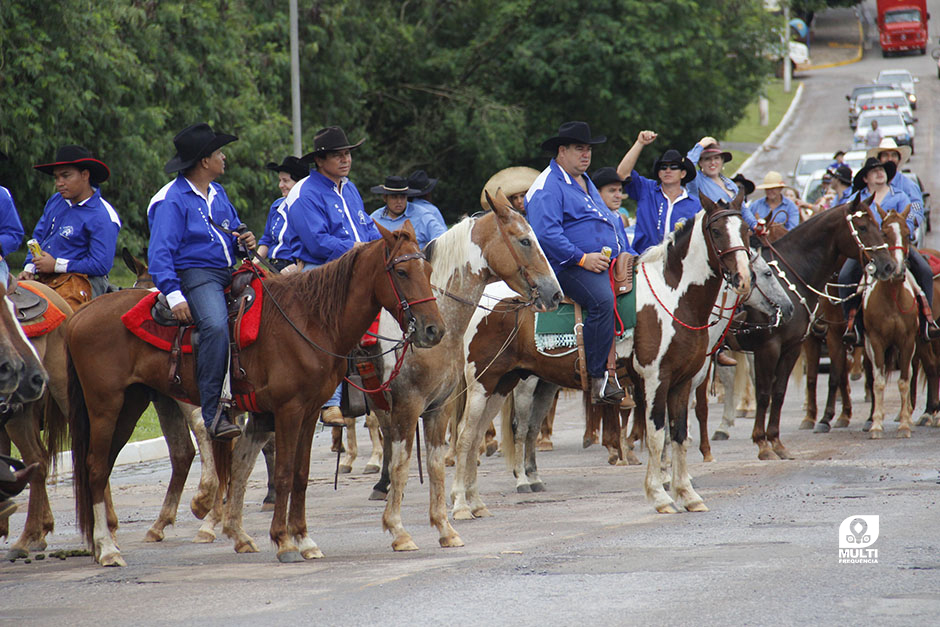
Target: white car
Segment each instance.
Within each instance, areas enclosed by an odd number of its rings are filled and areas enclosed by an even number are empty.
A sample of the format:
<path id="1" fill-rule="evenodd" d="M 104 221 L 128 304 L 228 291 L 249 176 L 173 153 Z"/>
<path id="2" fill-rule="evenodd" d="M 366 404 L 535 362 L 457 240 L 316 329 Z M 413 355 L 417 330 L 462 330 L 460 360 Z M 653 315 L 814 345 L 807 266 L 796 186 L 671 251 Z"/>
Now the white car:
<path id="1" fill-rule="evenodd" d="M 890 70 L 882 70 L 874 82 L 880 84 L 889 84 L 894 85 L 905 92 L 912 108 L 916 110 L 917 100 L 915 93 L 915 85 L 918 81 L 908 70 L 900 69 L 892 69 Z"/>
<path id="2" fill-rule="evenodd" d="M 796 189 L 802 189 L 806 182 L 816 170 L 827 168 L 833 161 L 833 152 L 823 153 L 805 153 L 800 156 L 794 170 L 790 173 L 790 177 Z"/>
<path id="3" fill-rule="evenodd" d="M 899 89 L 884 91 L 878 91 L 863 95 L 858 98 L 856 102 L 856 107 L 859 112 L 887 109 L 894 109 L 900 112 L 906 124 L 912 124 L 917 121 L 914 116 L 905 92 Z"/>
<path id="4" fill-rule="evenodd" d="M 905 123 L 901 114 L 894 110 L 878 110 L 861 113 L 858 119 L 858 124 L 853 141 L 853 148 L 866 148 L 866 136 L 871 127 L 872 120 L 877 120 L 879 129 L 883 138 L 892 137 L 898 145 L 907 145 L 911 147 L 913 155 L 914 149 L 914 126 Z"/>
<path id="5" fill-rule="evenodd" d="M 802 200 L 810 204 L 814 204 L 818 202 L 822 196 L 825 190 L 822 184 L 823 177 L 826 175 L 827 169 L 819 169 L 811 173 L 802 189 L 801 196 Z"/>
<path id="6" fill-rule="evenodd" d="M 850 150 L 844 155 L 843 162 L 846 165 L 850 168 L 854 176 L 864 164 L 867 158 L 867 150 Z"/>

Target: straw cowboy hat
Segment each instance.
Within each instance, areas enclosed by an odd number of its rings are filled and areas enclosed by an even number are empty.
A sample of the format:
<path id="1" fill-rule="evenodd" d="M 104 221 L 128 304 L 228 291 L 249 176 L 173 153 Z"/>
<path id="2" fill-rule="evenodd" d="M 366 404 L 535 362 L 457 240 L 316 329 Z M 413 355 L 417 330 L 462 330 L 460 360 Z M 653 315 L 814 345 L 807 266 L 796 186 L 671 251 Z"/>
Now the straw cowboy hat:
<path id="1" fill-rule="evenodd" d="M 91 152 L 87 148 L 76 145 L 67 145 L 59 148 L 54 162 L 36 165 L 33 168 L 52 176 L 55 166 L 73 166 L 83 169 L 88 169 L 90 173 L 90 181 L 92 185 L 98 185 L 108 179 L 110 175 L 107 165 L 101 161 L 93 157 Z"/>
<path id="2" fill-rule="evenodd" d="M 594 145 L 601 144 L 606 142 L 606 136 L 600 136 L 592 137 L 589 126 L 586 122 L 576 121 L 570 121 L 562 124 L 559 128 L 557 135 L 547 139 L 540 145 L 543 151 L 555 153 L 559 146 L 571 144 L 583 144 Z"/>
<path id="3" fill-rule="evenodd" d="M 526 192 L 539 175 L 538 171 L 530 167 L 522 166 L 514 166 L 498 171 L 486 183 L 480 196 L 480 203 L 485 211 L 491 210 L 485 198 L 486 191 L 495 198 L 497 190 L 501 188 L 507 197 Z"/>
<path id="4" fill-rule="evenodd" d="M 762 183 L 754 188 L 756 189 L 781 189 L 787 187 L 781 174 L 776 171 L 769 171 L 765 176 Z"/>
<path id="5" fill-rule="evenodd" d="M 167 162 L 164 169 L 166 174 L 170 174 L 188 169 L 194 165 L 201 159 L 209 156 L 221 147 L 238 139 L 235 135 L 214 132 L 208 124 L 200 123 L 187 127 L 172 139 L 178 153 Z"/>
<path id="6" fill-rule="evenodd" d="M 900 157 L 899 167 L 908 162 L 912 153 L 911 146 L 898 146 L 894 138 L 890 137 L 884 137 L 879 146 L 868 150 L 866 154 L 866 158 L 880 158 L 880 153 L 888 151 L 894 151 L 899 153 Z"/>

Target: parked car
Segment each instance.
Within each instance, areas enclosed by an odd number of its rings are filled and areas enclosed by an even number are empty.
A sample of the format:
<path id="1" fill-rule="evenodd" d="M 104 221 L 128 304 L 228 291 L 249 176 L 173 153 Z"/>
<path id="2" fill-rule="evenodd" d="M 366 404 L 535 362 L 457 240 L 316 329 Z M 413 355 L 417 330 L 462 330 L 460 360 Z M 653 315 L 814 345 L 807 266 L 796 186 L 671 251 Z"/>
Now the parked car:
<path id="1" fill-rule="evenodd" d="M 798 160 L 793 171 L 790 173 L 790 177 L 796 189 L 802 189 L 814 171 L 827 168 L 833 162 L 833 152 L 825 153 L 806 153 L 801 155 Z"/>
<path id="2" fill-rule="evenodd" d="M 844 156 L 843 163 L 849 167 L 854 175 L 865 163 L 867 156 L 867 150 L 849 150 Z"/>
<path id="3" fill-rule="evenodd" d="M 893 69 L 891 70 L 882 70 L 874 82 L 878 84 L 889 84 L 897 87 L 905 92 L 912 108 L 916 110 L 917 100 L 915 93 L 915 85 L 918 81 L 908 70 L 900 69 Z"/>
<path id="4" fill-rule="evenodd" d="M 879 91 L 859 96 L 856 102 L 856 108 L 859 112 L 884 109 L 894 109 L 900 112 L 906 124 L 912 124 L 917 121 L 912 112 L 906 93 L 899 89 Z"/>
<path id="5" fill-rule="evenodd" d="M 818 202 L 824 193 L 825 189 L 822 183 L 827 171 L 826 169 L 818 169 L 811 173 L 802 189 L 801 196 L 802 200 L 810 204 L 814 204 Z"/>
<path id="6" fill-rule="evenodd" d="M 849 124 L 852 129 L 856 128 L 856 122 L 858 115 L 856 108 L 856 100 L 860 95 L 891 89 L 895 89 L 895 87 L 889 84 L 866 84 L 855 86 L 851 94 L 846 94 L 845 98 L 849 103 L 849 107 L 848 114 Z"/>
<path id="7" fill-rule="evenodd" d="M 872 120 L 877 120 L 879 129 L 883 138 L 892 137 L 898 145 L 909 145 L 914 153 L 914 126 L 905 123 L 902 116 L 898 111 L 890 110 L 877 110 L 860 113 L 858 120 L 858 124 L 853 141 L 853 148 L 862 148 L 866 146 L 866 135 L 870 129 Z"/>

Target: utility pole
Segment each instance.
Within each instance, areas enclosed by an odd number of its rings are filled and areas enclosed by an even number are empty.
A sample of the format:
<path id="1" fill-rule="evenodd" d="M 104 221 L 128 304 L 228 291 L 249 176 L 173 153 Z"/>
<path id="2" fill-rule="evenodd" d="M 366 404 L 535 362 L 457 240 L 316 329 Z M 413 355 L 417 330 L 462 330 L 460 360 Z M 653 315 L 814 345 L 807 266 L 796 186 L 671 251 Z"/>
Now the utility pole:
<path id="1" fill-rule="evenodd" d="M 784 47 L 783 70 L 784 92 L 788 94 L 791 90 L 792 68 L 792 63 L 790 57 L 789 43 L 790 41 L 790 27 L 789 23 L 790 19 L 789 6 L 789 2 L 783 2 L 784 31 Z"/>
<path id="2" fill-rule="evenodd" d="M 297 0 L 289 0 L 290 59 L 291 63 L 291 87 L 293 147 L 294 155 L 298 158 L 302 156 L 300 92 L 299 51 L 298 18 L 298 7 Z"/>

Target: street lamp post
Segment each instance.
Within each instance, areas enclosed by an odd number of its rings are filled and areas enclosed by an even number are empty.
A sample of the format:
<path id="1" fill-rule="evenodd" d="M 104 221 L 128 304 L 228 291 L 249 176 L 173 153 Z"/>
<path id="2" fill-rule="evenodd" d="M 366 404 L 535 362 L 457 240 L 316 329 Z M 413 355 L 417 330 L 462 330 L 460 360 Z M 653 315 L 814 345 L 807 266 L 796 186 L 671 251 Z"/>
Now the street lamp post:
<path id="1" fill-rule="evenodd" d="M 302 157 L 301 123 L 300 94 L 299 51 L 298 18 L 298 9 L 297 0 L 289 0 L 290 59 L 291 65 L 291 85 L 293 152 L 296 157 Z"/>

